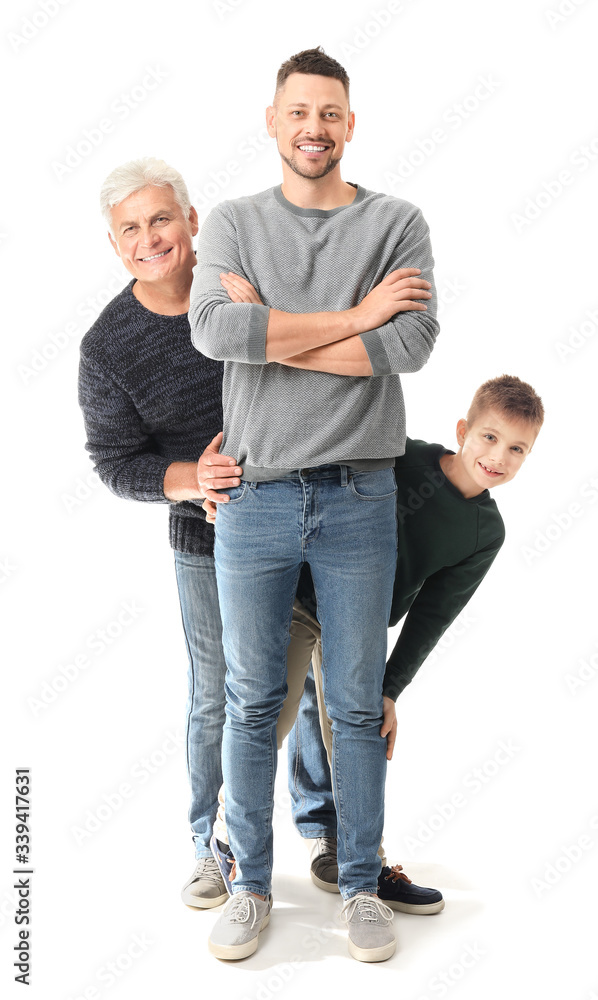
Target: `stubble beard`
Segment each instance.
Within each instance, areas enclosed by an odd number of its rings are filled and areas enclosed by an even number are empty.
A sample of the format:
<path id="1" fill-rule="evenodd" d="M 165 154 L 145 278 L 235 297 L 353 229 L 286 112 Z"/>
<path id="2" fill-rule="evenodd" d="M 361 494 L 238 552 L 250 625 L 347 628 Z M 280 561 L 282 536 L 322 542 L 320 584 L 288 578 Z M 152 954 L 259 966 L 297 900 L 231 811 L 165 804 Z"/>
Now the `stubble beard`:
<path id="1" fill-rule="evenodd" d="M 304 171 L 295 157 L 286 157 L 279 149 L 281 158 L 297 175 L 307 179 L 319 179 L 327 175 L 335 169 L 340 162 L 340 158 L 331 158 L 318 174 Z"/>

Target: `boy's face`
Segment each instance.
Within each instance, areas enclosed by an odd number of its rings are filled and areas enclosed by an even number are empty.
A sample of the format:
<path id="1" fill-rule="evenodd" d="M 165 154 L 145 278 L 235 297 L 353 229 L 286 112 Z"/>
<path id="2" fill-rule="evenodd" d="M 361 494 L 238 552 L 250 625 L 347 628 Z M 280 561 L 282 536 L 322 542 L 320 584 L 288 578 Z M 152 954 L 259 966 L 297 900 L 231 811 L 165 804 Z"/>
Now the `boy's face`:
<path id="1" fill-rule="evenodd" d="M 464 418 L 457 423 L 457 439 L 460 446 L 459 457 L 463 472 L 474 486 L 478 486 L 478 492 L 507 482 L 513 479 L 531 450 L 537 434 L 535 427 L 525 420 L 507 420 L 505 416 L 496 410 L 487 410 L 480 414 L 470 426 Z"/>

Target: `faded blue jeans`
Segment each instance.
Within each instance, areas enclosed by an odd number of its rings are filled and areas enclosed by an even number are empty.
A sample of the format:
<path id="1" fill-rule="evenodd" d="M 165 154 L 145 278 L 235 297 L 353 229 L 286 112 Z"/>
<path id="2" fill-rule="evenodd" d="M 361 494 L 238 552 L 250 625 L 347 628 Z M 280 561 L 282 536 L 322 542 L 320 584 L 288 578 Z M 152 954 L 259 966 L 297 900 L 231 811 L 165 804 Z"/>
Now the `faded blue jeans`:
<path id="1" fill-rule="evenodd" d="M 301 470 L 281 480 L 256 483 L 245 482 L 228 492 L 231 501 L 218 507 L 215 554 L 226 663 L 226 719 L 223 738 L 223 772 L 226 789 L 228 836 L 238 867 L 232 890 L 270 893 L 273 849 L 272 823 L 274 782 L 276 770 L 276 723 L 286 692 L 286 655 L 294 597 L 302 563 L 310 564 L 322 629 L 324 699 L 333 731 L 332 778 L 338 828 L 339 889 L 346 900 L 360 891 L 376 892 L 380 863 L 377 853 L 383 828 L 386 740 L 379 735 L 383 717 L 382 688 L 386 662 L 386 640 L 396 562 L 396 522 L 394 469 L 355 473 L 343 465 Z"/>
<path id="2" fill-rule="evenodd" d="M 191 790 L 189 818 L 197 858 L 212 857 L 209 844 L 218 805 L 218 793 L 222 780 L 221 757 L 222 732 L 225 719 L 225 703 L 224 684 L 226 667 L 222 646 L 222 629 L 213 557 L 175 552 L 175 567 L 185 636 L 189 660 L 188 673 L 188 696 L 186 722 L 186 745 L 187 767 Z"/>

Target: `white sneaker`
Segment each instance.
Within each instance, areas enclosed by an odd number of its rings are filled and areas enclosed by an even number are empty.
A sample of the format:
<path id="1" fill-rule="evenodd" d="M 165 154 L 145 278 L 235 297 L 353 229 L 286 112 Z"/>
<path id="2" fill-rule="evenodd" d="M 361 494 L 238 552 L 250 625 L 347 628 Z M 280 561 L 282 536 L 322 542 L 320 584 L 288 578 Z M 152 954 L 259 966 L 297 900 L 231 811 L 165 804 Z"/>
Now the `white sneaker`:
<path id="1" fill-rule="evenodd" d="M 341 911 L 341 916 L 348 924 L 349 937 L 348 946 L 350 955 L 361 962 L 375 962 L 387 960 L 394 954 L 396 947 L 396 939 L 390 924 L 394 917 L 393 911 L 376 896 L 366 893 L 358 893 L 346 902 Z"/>
<path id="2" fill-rule="evenodd" d="M 212 857 L 197 859 L 193 873 L 182 889 L 181 896 L 183 902 L 190 906 L 200 908 L 209 908 L 219 906 L 228 899 L 228 894 L 216 862 Z"/>
<path id="3" fill-rule="evenodd" d="M 218 958 L 226 960 L 236 960 L 246 958 L 257 950 L 259 934 L 269 924 L 272 896 L 262 900 L 249 891 L 243 890 L 233 895 L 214 926 L 208 941 L 209 951 Z"/>

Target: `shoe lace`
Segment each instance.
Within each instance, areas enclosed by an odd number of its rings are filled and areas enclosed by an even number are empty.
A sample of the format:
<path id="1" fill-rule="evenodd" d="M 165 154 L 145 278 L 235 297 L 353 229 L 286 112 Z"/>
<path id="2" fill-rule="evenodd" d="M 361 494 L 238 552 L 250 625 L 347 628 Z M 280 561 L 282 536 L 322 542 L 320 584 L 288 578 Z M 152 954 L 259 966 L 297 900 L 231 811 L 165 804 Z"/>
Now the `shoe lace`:
<path id="1" fill-rule="evenodd" d="M 385 880 L 391 880 L 395 883 L 400 879 L 412 885 L 412 880 L 407 876 L 403 869 L 402 865 L 394 865 L 390 870 L 389 874 L 385 876 Z"/>
<path id="2" fill-rule="evenodd" d="M 328 859 L 336 861 L 337 855 L 337 842 L 336 838 L 328 838 L 324 837 L 317 839 L 318 849 L 318 859 Z"/>
<path id="3" fill-rule="evenodd" d="M 207 881 L 211 881 L 215 884 L 220 884 L 221 876 L 217 864 L 213 858 L 202 858 L 198 860 L 191 882 L 195 882 L 203 879 Z"/>
<path id="4" fill-rule="evenodd" d="M 257 911 L 255 901 L 251 895 L 243 896 L 238 895 L 232 897 L 229 906 L 228 920 L 232 923 L 244 923 L 248 921 L 253 911 L 253 918 L 250 926 L 253 927 L 257 919 Z"/>
<path id="5" fill-rule="evenodd" d="M 341 917 L 349 923 L 356 909 L 359 920 L 363 922 L 378 922 L 381 917 L 388 922 L 394 919 L 394 913 L 392 909 L 382 902 L 377 896 L 364 893 L 359 893 L 347 900 L 341 911 Z"/>

